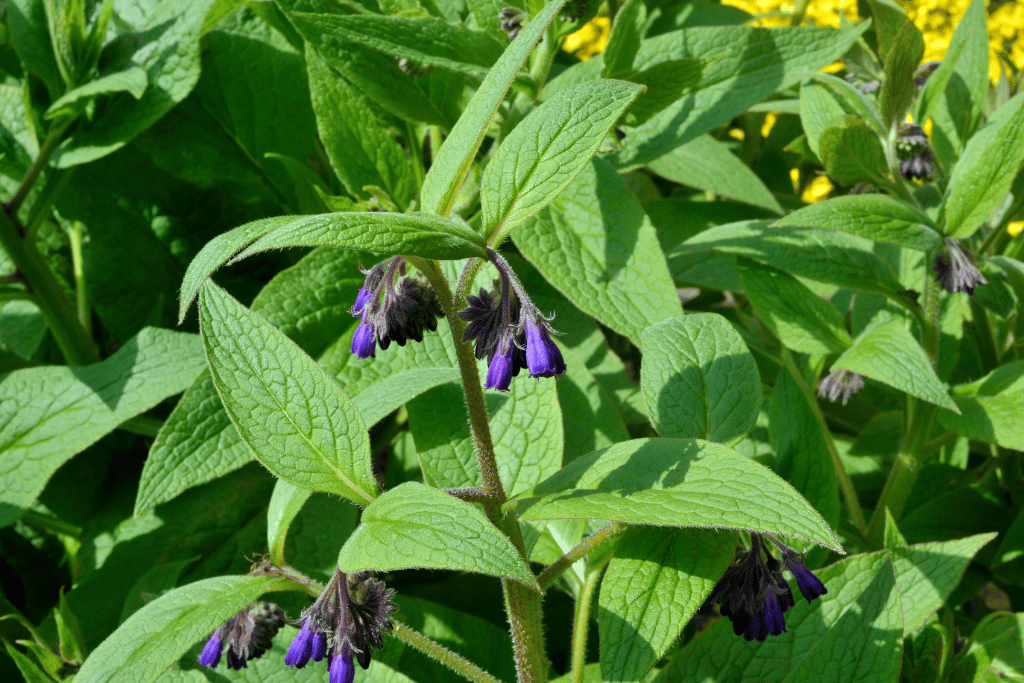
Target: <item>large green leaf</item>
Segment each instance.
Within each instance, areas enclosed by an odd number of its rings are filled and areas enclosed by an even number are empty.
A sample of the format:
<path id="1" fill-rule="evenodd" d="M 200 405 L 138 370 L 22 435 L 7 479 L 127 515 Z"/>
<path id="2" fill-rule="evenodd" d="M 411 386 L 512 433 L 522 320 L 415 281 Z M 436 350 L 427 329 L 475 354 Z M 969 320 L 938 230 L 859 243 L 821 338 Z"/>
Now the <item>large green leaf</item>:
<path id="1" fill-rule="evenodd" d="M 885 195 L 846 195 L 809 205 L 794 212 L 776 222 L 774 226 L 805 226 L 838 230 L 899 246 L 925 251 L 937 249 L 944 243 L 941 235 L 931 219 L 904 202 Z"/>
<path id="2" fill-rule="evenodd" d="M 514 579 L 530 586 L 536 586 L 536 582 L 524 561 L 510 541 L 475 507 L 440 490 L 414 482 L 407 482 L 386 492 L 364 510 L 360 525 L 344 545 L 338 559 L 339 568 L 349 572 L 370 569 L 384 571 L 413 568 L 447 569 L 473 572 Z"/>
<path id="3" fill-rule="evenodd" d="M 819 144 L 819 155 L 828 175 L 840 185 L 854 185 L 861 182 L 882 186 L 888 185 L 886 160 L 882 144 L 877 134 L 856 116 L 847 116 L 844 125 L 829 127 L 822 133 Z"/>
<path id="4" fill-rule="evenodd" d="M 808 605 L 802 600 L 785 615 L 788 632 L 759 643 L 745 641 L 735 635 L 728 620 L 722 619 L 687 645 L 655 679 L 657 683 L 682 680 L 713 680 L 717 683 L 738 683 L 755 679 L 764 683 L 779 683 L 797 666 L 851 607 L 858 601 L 891 558 L 903 616 L 903 636 L 916 632 L 940 608 L 959 581 L 971 559 L 995 534 L 985 534 L 949 542 L 921 544 L 892 550 L 853 556 L 816 572 L 830 592 L 826 596 Z"/>
<path id="5" fill-rule="evenodd" d="M 514 241 L 524 256 L 534 264 L 544 277 L 582 310 L 638 343 L 644 328 L 663 319 L 677 317 L 681 312 L 679 298 L 671 279 L 653 227 L 637 200 L 614 170 L 605 162 L 595 158 L 552 204 L 520 227 L 514 234 Z"/>
<path id="6" fill-rule="evenodd" d="M 484 255 L 482 238 L 461 222 L 427 214 L 408 214 L 365 212 L 325 214 L 314 216 L 282 216 L 258 220 L 236 228 L 211 240 L 190 263 L 182 284 L 179 317 L 182 321 L 186 312 L 206 279 L 229 259 L 238 260 L 269 249 L 302 246 L 329 246 L 351 248 L 379 254 L 408 254 L 431 258 L 461 258 Z"/>
<path id="7" fill-rule="evenodd" d="M 310 85 L 310 95 L 317 121 L 319 136 L 333 168 L 351 196 L 367 199 L 370 195 L 363 188 L 370 185 L 383 189 L 400 209 L 406 209 L 415 192 L 415 181 L 412 175 L 412 167 L 403 149 L 378 121 L 371 110 L 363 103 L 352 86 L 330 68 L 320 55 L 310 47 L 305 52 Z"/>
<path id="8" fill-rule="evenodd" d="M 516 504 L 521 519 L 604 519 L 636 524 L 730 528 L 738 528 L 796 537 L 838 550 L 842 547 L 821 517 L 792 487 L 762 466 L 722 445 L 691 439 L 639 439 L 621 443 L 577 459 L 548 479 L 518 497 Z"/>
<path id="9" fill-rule="evenodd" d="M 641 92 L 641 86 L 623 81 L 601 79 L 576 85 L 560 92 L 530 113 L 503 141 L 484 171 L 481 181 L 482 226 L 492 244 L 498 244 L 516 227 L 543 208 L 569 185 L 586 166 L 617 119 Z"/>
<path id="10" fill-rule="evenodd" d="M 628 431 L 612 395 L 574 351 L 557 341 L 567 367 L 566 372 L 555 384 L 562 415 L 564 434 L 564 446 L 563 461 L 568 462 L 587 453 L 629 439 Z"/>
<path id="11" fill-rule="evenodd" d="M 945 232 L 956 239 L 963 239 L 973 234 L 1000 203 L 1010 188 L 1024 155 L 1024 93 L 1020 93 L 995 111 L 986 127 L 977 132 L 969 141 L 962 156 L 952 172 L 944 200 Z"/>
<path id="12" fill-rule="evenodd" d="M 419 204 L 423 211 L 444 216 L 450 213 L 471 164 L 509 87 L 531 51 L 566 0 L 552 0 L 534 16 L 492 67 L 441 147 L 423 182 Z"/>
<path id="13" fill-rule="evenodd" d="M 794 84 L 808 72 L 815 72 L 840 57 L 867 28 L 865 24 L 841 31 L 829 29 L 801 27 L 769 29 L 746 26 L 700 26 L 667 33 L 643 40 L 633 66 L 641 71 L 661 62 L 726 53 L 723 58 L 708 64 L 696 86 L 674 104 L 636 128 L 627 130 L 622 150 L 615 155 L 615 166 L 632 167 L 645 164 L 664 155 L 673 149 L 727 122 L 778 90 Z"/>
<path id="14" fill-rule="evenodd" d="M 945 409 L 937 414 L 937 418 L 942 426 L 963 436 L 1017 450 L 1024 450 L 1024 389 L 1013 391 L 1008 391 L 992 396 L 957 396 L 953 398 L 960 414 Z"/>
<path id="15" fill-rule="evenodd" d="M 632 71 L 633 62 L 641 44 L 647 19 L 646 5 L 641 0 L 627 0 L 614 15 L 614 24 L 608 37 L 602 55 L 603 65 L 601 75 L 605 77 L 620 77 Z"/>
<path id="16" fill-rule="evenodd" d="M 721 225 L 704 231 L 675 248 L 674 253 L 683 254 L 713 251 L 744 256 L 789 272 L 794 275 L 853 289 L 877 292 L 891 296 L 903 289 L 889 265 L 874 254 L 874 244 L 868 239 L 840 232 L 798 227 L 769 228 L 770 221 L 755 220 Z"/>
<path id="17" fill-rule="evenodd" d="M 369 14 L 314 14 L 298 12 L 291 14 L 293 21 L 311 24 L 319 30 L 382 52 L 477 77 L 483 77 L 502 53 L 502 44 L 488 34 L 474 31 L 461 24 L 450 23 L 438 17 L 410 17 Z"/>
<path id="18" fill-rule="evenodd" d="M 676 639 L 683 627 L 703 603 L 733 558 L 735 549 L 735 535 L 699 529 L 631 527 L 624 534 L 602 580 L 599 604 L 599 618 L 602 680 L 610 683 L 642 680 L 645 675 Z"/>
<path id="19" fill-rule="evenodd" d="M 832 370 L 845 369 L 864 375 L 936 405 L 960 412 L 950 397 L 947 386 L 938 379 L 924 351 L 914 337 L 899 320 L 893 320 L 870 330 L 832 364 Z"/>
<path id="20" fill-rule="evenodd" d="M 39 495 L 54 472 L 69 459 L 127 420 L 147 410 L 166 398 L 184 390 L 201 371 L 203 362 L 201 346 L 195 335 L 154 328 L 146 328 L 105 361 L 86 367 L 50 366 L 18 370 L 5 375 L 0 384 L 0 527 L 16 521 Z"/>
<path id="21" fill-rule="evenodd" d="M 648 163 L 647 168 L 659 175 L 675 182 L 749 204 L 765 208 L 777 214 L 784 212 L 775 198 L 758 176 L 723 144 L 708 135 L 701 135 L 663 156 Z"/>
<path id="22" fill-rule="evenodd" d="M 128 92 L 138 99 L 143 95 L 147 85 L 146 71 L 137 66 L 133 66 L 124 70 L 109 74 L 86 83 L 66 93 L 50 105 L 45 114 L 46 118 L 54 118 L 60 116 L 77 116 L 92 102 L 100 95 L 107 95 L 122 92 Z"/>
<path id="23" fill-rule="evenodd" d="M 740 441 L 750 430 L 756 421 L 760 405 L 760 377 L 754 360 L 741 337 L 724 317 L 709 313 L 696 313 L 665 321 L 645 329 L 642 337 L 643 363 L 641 373 L 641 388 L 651 421 L 660 434 L 667 437 L 698 438 L 730 444 Z"/>
<path id="24" fill-rule="evenodd" d="M 916 94 L 914 75 L 924 53 L 925 45 L 923 35 L 914 23 L 895 3 L 873 2 L 872 7 L 875 14 L 877 27 L 896 30 L 889 36 L 884 29 L 880 33 L 879 49 L 884 61 L 884 69 L 879 96 L 879 107 L 883 124 L 889 128 L 902 122 L 909 106 Z"/>
<path id="25" fill-rule="evenodd" d="M 785 271 L 740 256 L 737 260 L 737 268 L 744 292 L 760 318 L 785 346 L 802 353 L 822 355 L 843 351 L 850 347 L 852 341 L 846 330 L 843 317 L 833 305 L 818 296 L 796 278 Z"/>
<path id="26" fill-rule="evenodd" d="M 163 3 L 147 15 L 137 50 L 129 58 L 130 63 L 145 71 L 148 84 L 140 99 L 128 92 L 116 96 L 90 126 L 82 127 L 63 142 L 55 156 L 56 165 L 64 168 L 93 161 L 120 148 L 159 119 L 190 93 L 200 76 L 200 37 L 205 18 L 213 0 L 199 0 L 188 3 Z"/>
<path id="27" fill-rule="evenodd" d="M 91 653 L 75 677 L 75 681 L 102 683 L 113 680 L 130 680 L 145 683 L 155 681 L 197 642 L 205 638 L 222 623 L 267 591 L 280 590 L 287 582 L 279 577 L 263 576 L 221 576 L 196 582 L 164 595 L 147 604 L 134 614 Z"/>
<path id="28" fill-rule="evenodd" d="M 898 679 L 901 661 L 903 634 L 903 617 L 892 563 L 884 562 L 873 580 L 859 597 L 842 615 L 785 680 L 789 683 L 832 681 L 836 683 L 893 683 Z"/>
<path id="29" fill-rule="evenodd" d="M 209 282 L 203 289 L 200 315 L 203 338 L 214 383 L 228 414 L 242 439 L 252 450 L 256 458 L 278 477 L 304 488 L 337 493 L 359 504 L 366 504 L 377 496 L 378 488 L 371 469 L 369 440 L 364 422 L 358 411 L 336 383 L 308 356 L 263 318 L 247 309 L 214 284 Z"/>
<path id="30" fill-rule="evenodd" d="M 51 97 L 58 97 L 65 87 L 58 68 L 50 35 L 45 4 L 36 0 L 11 0 L 7 10 L 7 21 L 10 43 L 27 73 L 39 77 L 46 86 Z"/>

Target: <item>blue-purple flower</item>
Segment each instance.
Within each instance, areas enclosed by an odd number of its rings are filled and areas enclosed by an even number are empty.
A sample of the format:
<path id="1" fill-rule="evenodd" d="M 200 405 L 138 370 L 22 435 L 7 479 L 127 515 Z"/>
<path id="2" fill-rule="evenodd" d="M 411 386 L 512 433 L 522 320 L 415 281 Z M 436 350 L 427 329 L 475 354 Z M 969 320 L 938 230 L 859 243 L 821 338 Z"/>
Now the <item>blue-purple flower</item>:
<path id="1" fill-rule="evenodd" d="M 330 683 L 351 683 L 354 674 L 353 657 L 365 670 L 369 665 L 372 652 L 383 646 L 383 633 L 390 631 L 392 627 L 390 616 L 397 608 L 391 602 L 394 592 L 367 572 L 348 574 L 337 569 L 330 582 L 311 607 L 303 612 L 303 626 L 290 645 L 285 661 L 286 665 L 302 669 L 310 660 L 317 661 L 327 659 Z"/>
<path id="2" fill-rule="evenodd" d="M 463 342 L 475 340 L 475 354 L 478 359 L 488 357 L 489 364 L 485 387 L 505 392 L 509 389 L 512 377 L 517 376 L 521 369 L 528 368 L 531 377 L 548 377 L 563 374 L 566 368 L 561 352 L 549 336 L 555 332 L 548 325 L 549 318 L 545 317 L 532 302 L 507 262 L 493 250 L 488 249 L 488 253 L 501 277 L 500 282 L 495 282 L 491 292 L 481 288 L 478 295 L 466 296 L 468 307 L 458 312 L 459 316 L 468 323 L 463 335 Z"/>
<path id="3" fill-rule="evenodd" d="M 405 260 L 396 255 L 366 272 L 366 278 L 349 312 L 362 318 L 355 332 L 350 349 L 352 353 L 363 359 L 375 356 L 377 345 L 386 350 L 392 342 L 404 346 L 407 340 L 422 341 L 424 332 L 436 330 L 437 320 L 443 313 L 434 291 L 425 283 L 417 279 L 405 276 Z"/>
<path id="4" fill-rule="evenodd" d="M 783 563 L 773 556 L 761 535 L 751 532 L 751 549 L 738 556 L 734 563 L 728 568 L 708 597 L 707 603 L 718 604 L 720 613 L 730 619 L 735 633 L 750 641 L 764 641 L 769 635 L 776 636 L 786 632 L 784 613 L 796 604 L 791 589 L 783 574 Z M 781 551 L 785 565 L 796 577 L 801 591 L 808 602 L 827 592 L 823 584 L 805 567 L 799 554 L 794 550 L 772 539 Z"/>
<path id="5" fill-rule="evenodd" d="M 214 669 L 219 663 L 226 647 L 226 664 L 228 668 L 237 670 L 246 667 L 249 660 L 258 658 L 270 649 L 273 638 L 284 623 L 285 619 L 284 611 L 274 603 L 256 602 L 248 606 L 217 628 L 205 645 L 199 658 L 200 663 Z"/>
<path id="6" fill-rule="evenodd" d="M 971 295 L 976 287 L 987 284 L 987 280 L 975 265 L 969 252 L 953 239 L 947 237 L 945 250 L 940 252 L 935 258 L 935 268 L 938 280 L 945 290 L 951 293 L 964 291 Z"/>

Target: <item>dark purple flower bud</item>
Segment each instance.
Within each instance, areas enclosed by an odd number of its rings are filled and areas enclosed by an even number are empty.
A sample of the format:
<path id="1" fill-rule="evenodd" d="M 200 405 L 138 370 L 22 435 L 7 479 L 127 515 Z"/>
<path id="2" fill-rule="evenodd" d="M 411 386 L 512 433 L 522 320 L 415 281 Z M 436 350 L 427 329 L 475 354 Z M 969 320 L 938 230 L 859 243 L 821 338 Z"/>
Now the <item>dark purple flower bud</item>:
<path id="1" fill-rule="evenodd" d="M 916 70 L 914 76 L 915 85 L 919 88 L 923 87 L 931 75 L 942 63 L 938 61 L 929 61 L 919 66 Z"/>
<path id="2" fill-rule="evenodd" d="M 923 128 L 916 124 L 902 124 L 896 142 L 897 155 L 900 160 L 899 168 L 902 176 L 907 179 L 928 180 L 934 175 L 934 163 L 928 143 L 928 138 Z"/>
<path id="3" fill-rule="evenodd" d="M 331 661 L 329 667 L 329 683 L 351 683 L 354 679 L 355 669 L 352 650 L 350 644 L 346 641 L 342 645 L 340 654 L 334 656 Z"/>
<path id="4" fill-rule="evenodd" d="M 210 638 L 204 647 L 199 659 L 199 663 L 214 669 L 220 661 L 222 653 L 225 637 L 220 634 L 219 627 Z"/>
<path id="5" fill-rule="evenodd" d="M 946 238 L 946 251 L 939 253 L 935 258 L 935 267 L 938 280 L 945 290 L 951 293 L 964 291 L 971 295 L 976 287 L 987 284 L 987 280 L 973 263 L 970 253 L 958 244 L 954 239 Z"/>
<path id="6" fill-rule="evenodd" d="M 527 366 L 531 377 L 549 377 L 564 374 L 566 367 L 560 351 L 549 336 L 546 324 L 528 316 L 525 322 L 526 352 Z"/>
<path id="7" fill-rule="evenodd" d="M 512 344 L 509 344 L 509 348 L 503 352 L 496 353 L 490 363 L 484 387 L 504 392 L 509 390 L 511 381 L 513 374 L 513 359 Z"/>
<path id="8" fill-rule="evenodd" d="M 812 572 L 805 567 L 798 554 L 794 553 L 788 553 L 784 551 L 783 558 L 787 567 L 794 575 L 797 581 L 799 590 L 809 603 L 821 596 L 827 594 L 827 589 L 818 577 Z"/>
<path id="9" fill-rule="evenodd" d="M 311 657 L 313 660 L 318 662 L 324 659 L 328 651 L 326 634 L 322 632 L 318 632 L 314 634 L 312 642 L 311 653 Z"/>
<path id="10" fill-rule="evenodd" d="M 847 404 L 848 400 L 859 392 L 865 386 L 865 379 L 863 375 L 844 369 L 839 369 L 833 371 L 819 382 L 818 389 L 818 395 L 822 398 L 827 398 L 833 403 L 841 399 L 843 406 Z"/>
<path id="11" fill-rule="evenodd" d="M 369 320 L 365 315 L 353 335 L 350 352 L 357 355 L 360 359 L 375 357 L 376 345 L 377 341 L 373 322 Z"/>
<path id="12" fill-rule="evenodd" d="M 314 639 L 314 634 L 311 628 L 311 620 L 307 618 L 303 624 L 299 632 L 290 645 L 285 658 L 285 664 L 288 666 L 293 666 L 301 669 L 307 664 L 312 655 L 312 647 Z"/>
<path id="13" fill-rule="evenodd" d="M 360 315 L 362 312 L 366 304 L 372 296 L 372 292 L 365 288 L 360 288 L 355 302 L 349 311 L 354 315 Z"/>
<path id="14" fill-rule="evenodd" d="M 785 627 L 784 610 L 781 606 L 773 587 L 770 587 L 766 590 L 762 621 L 766 626 L 767 632 L 775 637 L 788 630 Z"/>
<path id="15" fill-rule="evenodd" d="M 510 40 L 514 40 L 521 30 L 523 23 L 526 19 L 526 15 L 522 10 L 512 7 L 506 7 L 499 12 L 500 24 L 501 29 L 505 32 Z"/>

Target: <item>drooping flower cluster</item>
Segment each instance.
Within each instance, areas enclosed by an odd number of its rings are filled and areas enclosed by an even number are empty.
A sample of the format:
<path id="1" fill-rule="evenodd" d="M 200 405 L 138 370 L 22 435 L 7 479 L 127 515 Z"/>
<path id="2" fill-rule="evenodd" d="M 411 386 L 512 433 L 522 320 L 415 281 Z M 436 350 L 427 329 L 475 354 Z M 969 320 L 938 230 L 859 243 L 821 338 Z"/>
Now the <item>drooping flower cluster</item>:
<path id="1" fill-rule="evenodd" d="M 387 349 L 393 341 L 403 347 L 408 340 L 422 341 L 425 330 L 433 331 L 437 329 L 437 320 L 443 313 L 435 293 L 426 282 L 405 275 L 405 261 L 401 256 L 396 256 L 379 264 L 365 273 L 366 278 L 351 309 L 351 314 L 362 318 L 352 339 L 350 351 L 363 359 L 375 356 L 378 343 L 381 349 Z"/>
<path id="2" fill-rule="evenodd" d="M 395 590 L 385 588 L 383 582 L 373 579 L 370 571 L 347 574 L 337 569 L 330 582 L 311 607 L 302 612 L 302 628 L 289 647 L 285 660 L 286 665 L 302 668 L 310 661 L 320 661 L 326 658 L 330 683 L 351 683 L 354 677 L 354 659 L 365 669 L 369 666 L 372 651 L 383 646 L 383 634 L 392 630 L 391 614 L 398 608 L 391 602 Z"/>
<path id="3" fill-rule="evenodd" d="M 216 667 L 225 651 L 226 643 L 226 664 L 229 669 L 239 670 L 246 667 L 249 660 L 258 658 L 270 649 L 273 638 L 285 622 L 284 610 L 272 603 L 256 602 L 248 606 L 216 629 L 204 647 L 199 659 L 200 663 L 211 668 Z"/>
<path id="4" fill-rule="evenodd" d="M 935 268 L 938 280 L 945 290 L 951 293 L 964 291 L 971 295 L 976 287 L 987 284 L 987 280 L 973 262 L 970 253 L 952 238 L 946 238 L 946 250 L 940 252 L 935 258 Z"/>
<path id="5" fill-rule="evenodd" d="M 833 403 L 841 399 L 843 405 L 846 405 L 849 399 L 854 396 L 864 387 L 865 379 L 863 375 L 844 369 L 836 369 L 818 383 L 818 396 L 829 400 Z"/>
<path id="6" fill-rule="evenodd" d="M 902 124 L 896 142 L 897 154 L 900 160 L 899 169 L 902 176 L 907 179 L 928 180 L 934 175 L 934 161 L 928 143 L 928 137 L 922 127 L 916 124 Z"/>
<path id="7" fill-rule="evenodd" d="M 475 354 L 478 359 L 486 357 L 490 360 L 484 387 L 505 391 L 509 389 L 512 377 L 518 375 L 521 369 L 527 368 L 531 377 L 547 377 L 564 374 L 566 368 L 563 357 L 549 335 L 555 333 L 548 324 L 550 318 L 544 316 L 530 300 L 508 263 L 493 250 L 488 249 L 488 253 L 501 278 L 490 292 L 481 288 L 478 295 L 467 296 L 468 307 L 457 313 L 461 318 L 469 322 L 463 336 L 463 342 L 475 340 Z"/>
<path id="8" fill-rule="evenodd" d="M 513 7 L 506 7 L 499 12 L 500 22 L 500 27 L 507 35 L 510 40 L 514 40 L 521 30 L 524 22 L 526 19 L 526 14 L 520 9 Z"/>
<path id="9" fill-rule="evenodd" d="M 794 574 L 800 591 L 809 603 L 827 592 L 826 586 L 803 564 L 801 555 L 796 551 L 772 539 L 782 554 L 782 562 L 774 557 L 760 534 L 751 533 L 751 549 L 740 554 L 718 582 L 708 598 L 707 603 L 718 604 L 720 613 L 732 621 L 734 632 L 748 641 L 756 640 L 762 642 L 770 635 L 777 636 L 786 631 L 784 614 L 795 602 L 791 589 L 782 572 L 786 567 Z"/>

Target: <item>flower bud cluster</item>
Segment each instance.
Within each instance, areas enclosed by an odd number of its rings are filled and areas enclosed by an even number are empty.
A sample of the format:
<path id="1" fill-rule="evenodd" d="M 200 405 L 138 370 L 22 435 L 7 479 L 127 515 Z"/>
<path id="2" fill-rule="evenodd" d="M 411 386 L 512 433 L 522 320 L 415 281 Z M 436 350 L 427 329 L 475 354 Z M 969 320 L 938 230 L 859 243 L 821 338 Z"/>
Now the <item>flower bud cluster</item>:
<path id="1" fill-rule="evenodd" d="M 772 539 L 781 552 L 782 562 L 773 555 L 760 534 L 751 533 L 751 550 L 739 554 L 733 565 L 728 568 L 708 597 L 707 603 L 718 604 L 720 613 L 732 621 L 734 632 L 748 641 L 756 640 L 762 642 L 770 635 L 777 636 L 786 631 L 784 614 L 795 602 L 791 589 L 782 572 L 787 567 L 795 576 L 800 592 L 809 603 L 827 592 L 826 586 L 803 564 L 801 555 L 794 550 Z"/>
<path id="2" fill-rule="evenodd" d="M 273 638 L 285 622 L 284 610 L 272 603 L 256 602 L 251 604 L 216 629 L 204 647 L 199 659 L 200 663 L 214 669 L 220 661 L 226 647 L 226 664 L 229 669 L 239 670 L 246 667 L 249 660 L 258 658 L 270 649 Z"/>
<path id="3" fill-rule="evenodd" d="M 564 374 L 566 367 L 561 353 L 549 334 L 557 334 L 548 324 L 551 318 L 544 316 L 530 300 L 518 279 L 505 259 L 489 248 L 488 253 L 500 276 L 500 281 L 495 283 L 491 291 L 481 288 L 478 295 L 466 296 L 468 307 L 457 314 L 468 323 L 463 336 L 463 342 L 475 340 L 475 354 L 478 359 L 486 357 L 490 361 L 484 387 L 504 391 L 509 391 L 512 377 L 518 375 L 521 369 L 527 368 L 531 377 L 547 377 Z"/>
<path id="4" fill-rule="evenodd" d="M 405 261 L 401 256 L 396 256 L 381 263 L 368 271 L 364 271 L 366 278 L 351 309 L 352 314 L 361 318 L 352 340 L 350 351 L 361 358 L 375 357 L 377 345 L 386 350 L 393 341 L 403 347 L 408 340 L 422 341 L 424 332 L 437 330 L 437 319 L 444 315 L 435 293 L 428 284 L 417 278 L 405 276 Z"/>
<path id="5" fill-rule="evenodd" d="M 955 240 L 948 237 L 945 241 L 946 249 L 936 255 L 934 264 L 938 281 L 947 292 L 954 293 L 963 291 L 971 295 L 976 287 L 987 284 L 987 280 L 974 264 L 970 253 Z"/>
<path id="6" fill-rule="evenodd" d="M 902 176 L 906 179 L 928 180 L 934 176 L 934 161 L 928 143 L 928 138 L 922 127 L 916 124 L 902 124 L 896 142 L 896 151 L 900 160 L 899 169 Z"/>

